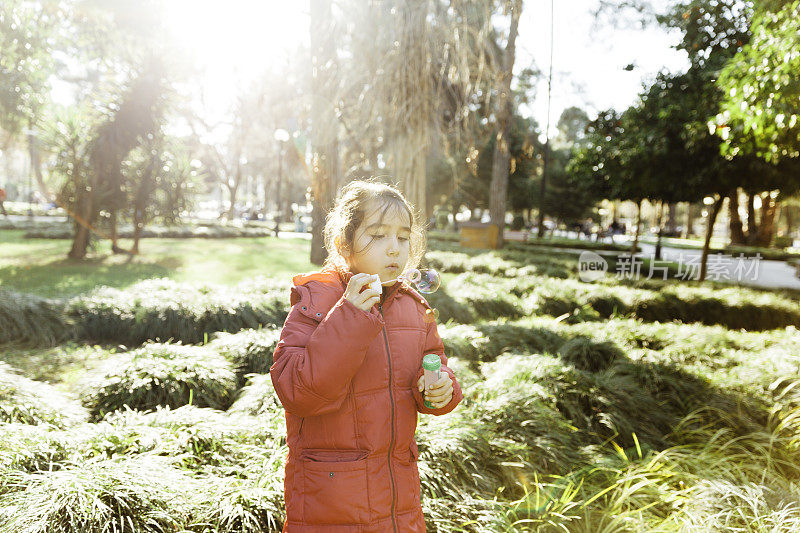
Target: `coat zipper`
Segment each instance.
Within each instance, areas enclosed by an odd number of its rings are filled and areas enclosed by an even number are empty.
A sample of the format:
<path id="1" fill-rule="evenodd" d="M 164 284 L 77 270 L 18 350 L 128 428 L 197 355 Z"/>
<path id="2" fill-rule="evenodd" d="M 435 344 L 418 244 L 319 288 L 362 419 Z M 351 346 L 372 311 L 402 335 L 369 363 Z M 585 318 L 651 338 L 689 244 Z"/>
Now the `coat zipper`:
<path id="1" fill-rule="evenodd" d="M 395 513 L 396 489 L 393 476 L 391 461 L 392 450 L 394 443 L 394 421 L 395 417 L 393 396 L 392 391 L 392 370 L 391 359 L 389 349 L 388 338 L 386 334 L 385 325 L 382 332 L 385 340 L 387 359 L 389 367 L 389 389 L 391 409 L 391 435 L 388 456 L 388 462 L 390 477 L 392 488 L 392 494 L 391 515 L 394 533 L 397 533 L 397 527 L 395 519 Z M 383 318 L 382 308 L 382 304 L 379 304 L 379 310 Z"/>

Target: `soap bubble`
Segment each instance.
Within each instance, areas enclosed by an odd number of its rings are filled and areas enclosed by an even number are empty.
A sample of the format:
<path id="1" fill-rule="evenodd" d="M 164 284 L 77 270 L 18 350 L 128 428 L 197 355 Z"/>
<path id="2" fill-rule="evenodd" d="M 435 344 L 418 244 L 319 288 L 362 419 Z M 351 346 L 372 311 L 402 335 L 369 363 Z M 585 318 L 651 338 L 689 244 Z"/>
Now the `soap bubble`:
<path id="1" fill-rule="evenodd" d="M 404 272 L 401 276 L 411 283 L 414 284 L 419 292 L 426 294 L 430 294 L 438 290 L 441 284 L 441 276 L 435 269 L 411 269 Z"/>

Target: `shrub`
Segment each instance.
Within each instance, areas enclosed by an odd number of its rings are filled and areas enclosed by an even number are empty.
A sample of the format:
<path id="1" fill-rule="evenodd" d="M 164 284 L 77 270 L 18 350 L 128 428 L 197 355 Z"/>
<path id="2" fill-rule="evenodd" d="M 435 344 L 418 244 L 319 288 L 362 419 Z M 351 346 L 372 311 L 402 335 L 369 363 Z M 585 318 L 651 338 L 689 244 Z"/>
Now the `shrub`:
<path id="1" fill-rule="evenodd" d="M 150 340 L 165 342 L 169 340 L 190 344 L 202 342 L 205 335 L 219 331 L 234 332 L 244 328 L 257 328 L 264 325 L 277 327 L 285 321 L 287 310 L 287 297 L 272 285 L 268 285 L 269 292 L 265 292 L 256 285 L 242 285 L 232 288 L 179 283 L 166 279 L 154 279 L 140 282 L 124 290 L 103 287 L 91 295 L 74 298 L 67 305 L 67 315 L 76 322 L 79 338 L 102 342 L 121 343 L 132 347 Z"/>
<path id="2" fill-rule="evenodd" d="M 236 386 L 236 378 L 231 364 L 224 358 L 206 347 L 153 343 L 129 352 L 117 354 L 106 360 L 102 366 L 88 375 L 82 386 L 81 400 L 95 418 L 101 418 L 104 414 L 127 406 L 133 409 L 150 410 L 160 405 L 177 407 L 188 404 L 225 410 L 231 402 Z"/>
<path id="3" fill-rule="evenodd" d="M 63 313 L 63 302 L 0 289 L 0 345 L 7 343 L 22 343 L 35 346 L 59 344 L 71 338 L 70 323 Z"/>
<path id="4" fill-rule="evenodd" d="M 234 334 L 222 332 L 215 334 L 212 340 L 207 344 L 208 348 L 223 356 L 233 364 L 241 387 L 244 382 L 244 376 L 251 373 L 263 374 L 268 373 L 273 361 L 273 355 L 280 337 L 280 329 L 247 329 Z"/>
<path id="5" fill-rule="evenodd" d="M 177 531 L 182 529 L 182 517 L 189 515 L 186 496 L 200 490 L 202 485 L 185 472 L 171 466 L 168 458 L 144 455 L 84 463 L 55 471 L 30 473 L 19 471 L 6 473 L 6 482 L 16 489 L 6 493 L 0 501 L 0 522 L 3 532 L 26 533 L 128 533 L 132 531 Z"/>
<path id="6" fill-rule="evenodd" d="M 495 360 L 500 354 L 509 351 L 554 352 L 565 340 L 560 336 L 547 329 L 507 323 L 504 318 L 499 321 L 483 322 L 472 325 L 462 324 L 440 325 L 438 329 L 447 353 L 471 362 Z"/>
<path id="7" fill-rule="evenodd" d="M 78 423 L 86 418 L 87 413 L 76 401 L 62 393 L 49 384 L 38 382 L 21 376 L 17 372 L 4 362 L 0 361 L 0 423 L 46 424 L 63 427 Z"/>
<path id="8" fill-rule="evenodd" d="M 611 342 L 596 343 L 585 337 L 575 337 L 565 342 L 560 348 L 558 352 L 563 361 L 581 370 L 591 372 L 597 372 L 608 369 L 612 363 L 618 359 L 623 359 L 625 354 Z"/>
<path id="9" fill-rule="evenodd" d="M 4 487 L 2 480 L 5 471 L 17 470 L 26 472 L 57 470 L 72 452 L 72 446 L 70 442 L 63 438 L 62 432 L 52 431 L 52 427 L 47 425 L 30 425 L 22 423 L 7 423 L 0 424 L 0 495 L 11 487 Z"/>
<path id="10" fill-rule="evenodd" d="M 265 416 L 270 417 L 278 416 L 283 417 L 283 408 L 275 391 L 269 374 L 252 374 L 247 377 L 247 383 L 239 392 L 237 399 L 229 409 L 228 412 L 234 414 L 239 413 L 262 418 Z"/>

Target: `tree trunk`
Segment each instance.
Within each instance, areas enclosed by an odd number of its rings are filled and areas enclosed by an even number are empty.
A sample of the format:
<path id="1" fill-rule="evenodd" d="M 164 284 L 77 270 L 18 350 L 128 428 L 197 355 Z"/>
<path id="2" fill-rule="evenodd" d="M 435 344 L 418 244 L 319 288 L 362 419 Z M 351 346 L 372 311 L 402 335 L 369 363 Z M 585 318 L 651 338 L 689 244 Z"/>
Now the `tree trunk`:
<path id="1" fill-rule="evenodd" d="M 336 119 L 333 107 L 334 98 L 330 96 L 334 89 L 334 82 L 336 59 L 333 54 L 335 50 L 331 25 L 333 19 L 330 0 L 310 0 L 310 33 L 312 88 L 312 139 L 313 159 L 311 181 L 312 220 L 310 260 L 312 264 L 322 265 L 328 257 L 323 232 L 327 215 L 333 204 L 341 179 L 339 165 L 339 149 L 336 131 Z"/>
<path id="2" fill-rule="evenodd" d="M 729 212 L 730 244 L 733 245 L 744 245 L 746 242 L 746 237 L 743 230 L 743 225 L 738 211 L 739 207 L 738 196 L 738 189 L 734 189 L 729 193 L 728 198 L 729 201 L 728 206 Z"/>
<path id="3" fill-rule="evenodd" d="M 769 190 L 762 197 L 762 204 L 759 224 L 754 241 L 756 246 L 769 247 L 772 241 L 774 233 L 776 216 L 780 210 L 780 205 L 778 201 L 772 198 Z"/>
<path id="4" fill-rule="evenodd" d="M 96 207 L 96 196 L 98 189 L 98 165 L 96 160 L 88 171 L 88 183 L 81 183 L 76 192 L 76 206 L 73 215 L 77 223 L 76 230 L 68 257 L 72 259 L 85 259 L 93 227 L 97 217 L 98 211 Z M 96 139 L 97 146 L 93 148 L 94 154 L 112 154 L 112 148 L 108 137 Z"/>
<path id="5" fill-rule="evenodd" d="M 393 143 L 392 167 L 395 173 L 395 178 L 400 185 L 404 195 L 418 213 L 426 227 L 429 216 L 427 209 L 425 156 L 426 158 L 426 133 L 421 131 L 404 131 L 395 133 L 395 139 Z"/>
<path id="6" fill-rule="evenodd" d="M 684 238 L 688 238 L 694 233 L 693 224 L 694 220 L 693 205 L 691 202 L 687 203 L 686 222 L 686 226 Z"/>
<path id="7" fill-rule="evenodd" d="M 144 226 L 146 222 L 146 210 L 147 204 L 155 188 L 155 175 L 159 172 L 162 165 L 159 153 L 154 153 L 151 158 L 151 162 L 143 174 L 137 190 L 134 204 L 133 229 L 133 245 L 130 253 L 139 255 L 139 243 Z"/>
<path id="8" fill-rule="evenodd" d="M 643 200 L 639 200 L 636 205 L 637 205 L 637 215 L 635 233 L 634 241 L 633 242 L 630 253 L 631 257 L 633 257 L 637 251 L 638 243 L 640 235 L 640 231 L 642 210 L 642 204 Z"/>
<path id="9" fill-rule="evenodd" d="M 43 179 L 41 164 L 41 160 L 37 144 L 37 138 L 32 134 L 28 134 L 28 144 L 31 166 L 37 181 L 38 187 L 40 192 L 48 203 L 54 202 L 54 196 L 49 190 Z"/>
<path id="10" fill-rule="evenodd" d="M 89 228 L 92 220 L 93 200 L 92 189 L 88 190 L 78 191 L 78 206 L 75 211 L 74 215 L 77 225 L 71 248 L 67 256 L 72 259 L 84 259 L 89 242 Z"/>
<path id="11" fill-rule="evenodd" d="M 660 261 L 661 257 L 662 237 L 663 230 L 662 223 L 664 211 L 664 204 L 662 200 L 659 207 L 657 220 L 656 227 L 658 228 L 657 241 L 655 251 L 655 259 Z"/>
<path id="12" fill-rule="evenodd" d="M 142 215 L 143 208 L 137 203 L 134 209 L 133 226 L 133 243 L 131 251 L 131 254 L 138 255 L 139 253 L 139 243 L 141 236 L 143 228 L 144 223 Z"/>
<path id="13" fill-rule="evenodd" d="M 667 229 L 670 234 L 674 236 L 675 229 L 677 224 L 677 203 L 673 202 L 668 204 L 668 210 Z"/>
<path id="14" fill-rule="evenodd" d="M 747 198 L 748 196 L 748 216 L 746 238 L 746 243 L 749 245 L 753 245 L 757 233 L 756 212 L 754 201 L 755 193 L 748 193 Z"/>
<path id="15" fill-rule="evenodd" d="M 722 194 L 717 196 L 713 205 L 712 210 L 708 217 L 708 222 L 704 244 L 701 257 L 701 268 L 698 282 L 699 281 L 704 281 L 706 276 L 707 268 L 707 260 L 715 222 L 720 211 L 725 198 Z"/>
<path id="16" fill-rule="evenodd" d="M 240 186 L 242 174 L 241 165 L 237 156 L 236 168 L 233 186 L 227 180 L 225 184 L 228 187 L 230 199 L 230 204 L 227 216 L 228 220 L 233 221 L 236 215 L 235 206 L 236 198 L 238 194 L 238 190 Z M 224 179 L 228 180 L 227 174 Z"/>
<path id="17" fill-rule="evenodd" d="M 124 252 L 118 245 L 118 231 L 117 227 L 118 217 L 118 212 L 115 207 L 110 209 L 110 216 L 109 220 L 110 230 L 110 236 L 112 253 L 116 254 Z"/>
<path id="18" fill-rule="evenodd" d="M 498 92 L 498 101 L 496 113 L 497 125 L 496 141 L 493 155 L 492 174 L 490 194 L 490 222 L 498 227 L 497 238 L 494 248 L 503 248 L 508 181 L 510 166 L 510 155 L 509 142 L 511 126 L 512 106 L 511 83 L 515 59 L 516 43 L 519 21 L 522 9 L 522 0 L 515 0 L 511 7 L 511 23 L 503 61 L 503 69 Z"/>

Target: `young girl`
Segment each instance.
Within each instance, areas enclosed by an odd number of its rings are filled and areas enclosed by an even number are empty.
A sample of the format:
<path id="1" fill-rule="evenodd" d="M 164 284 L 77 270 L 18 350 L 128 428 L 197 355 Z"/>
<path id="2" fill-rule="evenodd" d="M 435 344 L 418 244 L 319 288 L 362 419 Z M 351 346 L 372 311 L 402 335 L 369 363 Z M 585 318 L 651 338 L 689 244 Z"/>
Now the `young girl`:
<path id="1" fill-rule="evenodd" d="M 285 532 L 425 533 L 426 529 L 420 499 L 420 482 L 417 464 L 418 450 L 414 437 L 418 413 L 441 415 L 451 412 L 464 397 L 452 370 L 443 365 L 441 377 L 425 394 L 422 363 L 423 354 L 437 353 L 445 366 L 447 361 L 432 310 L 424 298 L 406 282 L 393 281 L 404 269 L 418 266 L 426 241 L 419 217 L 396 188 L 376 181 L 353 181 L 344 186 L 326 221 L 324 232 L 328 259 L 320 271 L 294 276 L 290 299 L 291 307 L 280 336 L 270 373 L 277 394 L 286 412 L 288 454 L 285 469 Z M 384 284 L 381 292 L 369 287 L 378 275 Z M 432 402 L 433 408 L 425 407 L 424 400 Z"/>

